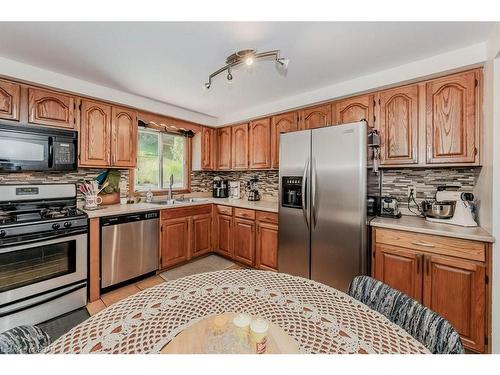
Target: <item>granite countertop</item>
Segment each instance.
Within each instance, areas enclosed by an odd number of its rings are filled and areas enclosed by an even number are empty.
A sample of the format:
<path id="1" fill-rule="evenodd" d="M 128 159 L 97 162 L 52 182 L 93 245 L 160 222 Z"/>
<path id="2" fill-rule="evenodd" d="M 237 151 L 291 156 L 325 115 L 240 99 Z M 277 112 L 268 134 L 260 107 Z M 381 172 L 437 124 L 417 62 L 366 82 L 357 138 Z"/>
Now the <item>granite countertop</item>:
<path id="1" fill-rule="evenodd" d="M 125 204 L 124 205 L 118 204 L 103 206 L 103 209 L 93 210 L 84 210 L 87 214 L 89 218 L 103 217 L 123 214 L 149 211 L 153 211 L 176 208 L 210 204 L 217 204 L 249 209 L 278 213 L 278 202 L 274 201 L 249 201 L 245 199 L 214 198 L 210 197 L 203 201 L 194 202 L 178 203 L 172 205 L 147 203 Z"/>
<path id="2" fill-rule="evenodd" d="M 495 241 L 494 237 L 485 230 L 480 227 L 464 227 L 442 223 L 436 223 L 427 221 L 423 218 L 415 216 L 409 216 L 403 215 L 400 219 L 396 219 L 383 217 L 377 217 L 370 222 L 370 226 L 374 227 L 400 230 L 420 233 L 437 235 L 449 237 L 465 239 L 492 243 Z"/>

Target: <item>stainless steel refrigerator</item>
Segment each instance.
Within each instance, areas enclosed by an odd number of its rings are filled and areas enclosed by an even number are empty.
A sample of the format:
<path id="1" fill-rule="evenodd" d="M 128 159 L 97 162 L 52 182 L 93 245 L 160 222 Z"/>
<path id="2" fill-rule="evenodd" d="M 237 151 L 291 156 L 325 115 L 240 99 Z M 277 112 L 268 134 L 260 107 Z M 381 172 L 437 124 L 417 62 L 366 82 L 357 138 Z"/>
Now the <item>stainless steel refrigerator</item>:
<path id="1" fill-rule="evenodd" d="M 368 267 L 366 212 L 367 186 L 367 126 L 365 121 L 283 134 L 280 137 L 280 167 L 279 171 L 280 187 L 279 218 L 279 271 L 311 279 L 345 291 L 354 276 L 367 273 Z"/>

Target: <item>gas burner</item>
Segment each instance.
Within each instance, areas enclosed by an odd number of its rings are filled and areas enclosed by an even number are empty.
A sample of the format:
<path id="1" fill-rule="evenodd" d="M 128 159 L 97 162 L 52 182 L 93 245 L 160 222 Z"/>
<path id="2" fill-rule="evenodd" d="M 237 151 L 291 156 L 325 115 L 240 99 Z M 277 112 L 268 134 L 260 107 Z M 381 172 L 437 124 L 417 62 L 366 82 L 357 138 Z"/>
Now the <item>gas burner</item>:
<path id="1" fill-rule="evenodd" d="M 15 218 L 13 215 L 5 213 L 0 213 L 0 225 L 4 225 L 7 224 L 14 222 L 15 222 Z"/>
<path id="2" fill-rule="evenodd" d="M 41 211 L 41 215 L 43 219 L 54 219 L 67 217 L 74 216 L 79 214 L 78 210 L 73 206 L 66 206 L 62 207 L 48 207 L 44 209 Z"/>

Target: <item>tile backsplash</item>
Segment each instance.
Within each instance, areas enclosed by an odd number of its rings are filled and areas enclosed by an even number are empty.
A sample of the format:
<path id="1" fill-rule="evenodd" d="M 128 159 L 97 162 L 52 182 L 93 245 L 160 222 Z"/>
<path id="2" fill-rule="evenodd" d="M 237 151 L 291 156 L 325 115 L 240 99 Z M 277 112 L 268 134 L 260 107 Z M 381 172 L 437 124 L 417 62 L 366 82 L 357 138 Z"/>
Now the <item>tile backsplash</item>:
<path id="1" fill-rule="evenodd" d="M 408 185 L 415 185 L 417 192 L 417 200 L 429 199 L 433 199 L 438 186 L 447 185 L 454 185 L 466 190 L 473 190 L 476 184 L 481 169 L 478 167 L 458 167 L 454 168 L 414 169 L 394 169 L 382 170 L 382 196 L 395 196 L 400 203 L 407 203 Z"/>
<path id="2" fill-rule="evenodd" d="M 78 183 L 85 179 L 92 180 L 100 174 L 104 170 L 100 169 L 87 169 L 81 168 L 76 171 L 70 172 L 36 172 L 14 173 L 0 173 L 0 184 L 31 184 L 64 183 Z M 121 176 L 122 186 L 126 186 L 126 192 L 127 196 L 129 187 L 128 183 L 129 179 L 129 170 L 120 170 Z M 79 192 L 78 191 L 78 199 L 84 199 Z"/>
<path id="3" fill-rule="evenodd" d="M 262 171 L 229 171 L 225 172 L 221 171 L 212 172 L 208 171 L 193 171 L 191 175 L 191 188 L 192 192 L 212 192 L 213 179 L 217 176 L 232 181 L 240 181 L 241 190 L 242 194 L 245 190 L 247 182 L 256 175 L 258 179 L 257 187 L 262 196 L 262 199 L 269 200 L 278 200 L 279 178 L 279 172 L 276 170 L 264 170 Z"/>

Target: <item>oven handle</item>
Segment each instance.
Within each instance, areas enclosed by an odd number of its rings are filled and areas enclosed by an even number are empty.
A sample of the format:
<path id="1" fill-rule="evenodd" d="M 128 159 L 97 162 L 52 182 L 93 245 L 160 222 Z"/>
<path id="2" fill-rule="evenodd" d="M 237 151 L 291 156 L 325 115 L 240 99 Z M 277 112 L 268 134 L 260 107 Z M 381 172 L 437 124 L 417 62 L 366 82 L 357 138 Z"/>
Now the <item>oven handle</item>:
<path id="1" fill-rule="evenodd" d="M 19 245 L 28 244 L 39 241 L 41 245 L 50 240 L 59 238 L 70 237 L 76 236 L 81 234 L 85 234 L 88 232 L 87 229 L 78 229 L 73 231 L 69 230 L 65 232 L 57 234 L 40 237 L 37 237 L 22 241 L 9 242 L 3 243 L 0 240 L 0 253 L 11 251 L 10 247 L 18 247 Z M 7 251 L 3 250 L 8 247 Z"/>
<path id="2" fill-rule="evenodd" d="M 87 286 L 87 283 L 88 282 L 84 281 L 80 284 L 79 284 L 72 288 L 65 290 L 62 292 L 58 294 L 56 294 L 50 297 L 36 302 L 19 308 L 7 311 L 3 313 L 0 313 L 0 318 L 29 309 L 54 300 L 74 292 Z"/>

